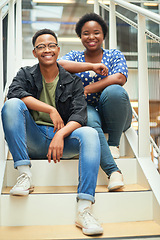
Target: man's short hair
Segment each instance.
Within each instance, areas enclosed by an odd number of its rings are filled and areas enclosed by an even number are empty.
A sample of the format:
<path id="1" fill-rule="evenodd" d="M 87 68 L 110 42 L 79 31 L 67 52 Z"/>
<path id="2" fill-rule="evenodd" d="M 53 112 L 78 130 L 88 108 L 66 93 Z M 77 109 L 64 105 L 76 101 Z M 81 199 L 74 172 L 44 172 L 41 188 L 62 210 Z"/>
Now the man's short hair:
<path id="1" fill-rule="evenodd" d="M 75 30 L 79 38 L 81 38 L 81 34 L 82 28 L 86 22 L 91 21 L 95 21 L 100 24 L 100 25 L 102 28 L 103 33 L 104 37 L 105 38 L 108 31 L 108 28 L 106 23 L 101 16 L 100 16 L 95 13 L 89 13 L 84 15 L 79 19 L 79 20 L 76 25 L 76 29 Z"/>
<path id="2" fill-rule="evenodd" d="M 32 38 L 32 43 L 34 47 L 35 45 L 36 39 L 40 36 L 44 34 L 49 34 L 55 37 L 55 38 L 58 44 L 58 40 L 56 35 L 55 32 L 49 29 L 45 29 L 47 28 L 43 29 L 42 29 L 36 32 Z"/>

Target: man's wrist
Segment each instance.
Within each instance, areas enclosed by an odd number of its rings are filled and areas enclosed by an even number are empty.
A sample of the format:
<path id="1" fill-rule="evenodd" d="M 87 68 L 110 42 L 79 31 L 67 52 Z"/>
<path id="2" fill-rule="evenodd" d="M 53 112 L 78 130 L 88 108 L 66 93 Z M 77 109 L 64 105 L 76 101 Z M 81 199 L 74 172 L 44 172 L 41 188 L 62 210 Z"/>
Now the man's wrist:
<path id="1" fill-rule="evenodd" d="M 60 130 L 55 133 L 55 135 L 62 138 L 63 140 L 65 137 L 65 131 L 64 133 L 63 128 L 60 129 Z"/>
<path id="2" fill-rule="evenodd" d="M 57 112 L 56 108 L 52 107 L 51 105 L 49 109 L 49 114 L 54 113 L 55 113 L 56 110 Z"/>

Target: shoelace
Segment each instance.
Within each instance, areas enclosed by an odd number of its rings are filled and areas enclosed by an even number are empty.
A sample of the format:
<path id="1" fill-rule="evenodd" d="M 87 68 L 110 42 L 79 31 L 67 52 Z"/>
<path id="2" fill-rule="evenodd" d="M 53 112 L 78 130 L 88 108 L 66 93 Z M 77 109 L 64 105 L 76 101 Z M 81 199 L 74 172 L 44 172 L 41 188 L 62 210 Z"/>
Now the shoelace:
<path id="1" fill-rule="evenodd" d="M 96 225 L 99 226 L 99 224 L 96 219 L 91 213 L 91 212 L 87 210 L 85 211 L 84 211 L 82 215 L 83 215 L 83 218 L 86 224 L 87 225 L 91 223 Z"/>
<path id="2" fill-rule="evenodd" d="M 24 173 L 20 175 L 17 179 L 17 181 L 16 186 L 21 185 L 27 181 L 28 181 L 29 176 L 26 174 Z"/>

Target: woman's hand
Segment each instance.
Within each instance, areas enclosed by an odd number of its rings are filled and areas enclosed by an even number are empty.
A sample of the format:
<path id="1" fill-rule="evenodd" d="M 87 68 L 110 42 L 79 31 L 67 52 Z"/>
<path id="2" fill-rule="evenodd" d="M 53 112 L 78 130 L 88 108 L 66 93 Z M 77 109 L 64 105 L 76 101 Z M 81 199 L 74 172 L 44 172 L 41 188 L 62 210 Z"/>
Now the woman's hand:
<path id="1" fill-rule="evenodd" d="M 90 85 L 86 85 L 88 86 L 84 87 L 84 94 L 87 99 L 87 94 L 90 93 L 89 88 Z"/>
<path id="2" fill-rule="evenodd" d="M 92 70 L 93 71 L 98 74 L 105 76 L 109 75 L 108 74 L 108 69 L 103 63 L 99 63 L 83 62 L 77 62 L 66 60 L 59 60 L 58 63 L 66 70 L 72 73 L 76 73 L 88 71 Z"/>
<path id="3" fill-rule="evenodd" d="M 98 74 L 105 76 L 109 75 L 108 74 L 108 68 L 102 63 L 94 63 L 93 65 L 93 69 L 92 70 Z"/>

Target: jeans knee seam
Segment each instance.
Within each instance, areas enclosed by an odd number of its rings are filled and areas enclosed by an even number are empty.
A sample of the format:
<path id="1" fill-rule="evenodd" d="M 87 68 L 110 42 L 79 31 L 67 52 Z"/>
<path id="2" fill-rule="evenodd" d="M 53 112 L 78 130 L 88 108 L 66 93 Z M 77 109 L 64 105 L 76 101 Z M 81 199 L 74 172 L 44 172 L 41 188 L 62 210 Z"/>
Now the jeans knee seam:
<path id="1" fill-rule="evenodd" d="M 79 150 L 80 148 L 79 153 L 79 186 L 80 186 L 79 190 L 81 191 L 81 181 L 82 183 L 81 176 L 81 142 L 79 137 L 70 137 L 73 139 L 77 139 L 79 142 L 80 146 Z"/>
<path id="2" fill-rule="evenodd" d="M 23 114 L 24 122 L 25 136 L 25 140 L 26 150 L 27 148 L 27 137 L 26 128 L 26 124 L 25 111 L 26 111 L 28 110 L 23 110 Z"/>

